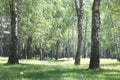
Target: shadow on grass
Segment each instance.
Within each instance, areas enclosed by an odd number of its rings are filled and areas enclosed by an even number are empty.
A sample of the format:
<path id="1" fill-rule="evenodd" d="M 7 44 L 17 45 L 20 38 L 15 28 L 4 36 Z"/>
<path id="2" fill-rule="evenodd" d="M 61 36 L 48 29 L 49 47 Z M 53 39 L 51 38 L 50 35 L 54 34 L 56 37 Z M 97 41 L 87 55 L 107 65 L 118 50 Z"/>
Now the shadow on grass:
<path id="1" fill-rule="evenodd" d="M 46 66 L 48 65 L 35 65 L 27 64 L 11 65 L 2 65 L 0 64 L 1 68 L 0 66 L 0 80 L 23 80 L 21 79 L 26 80 L 120 80 L 120 68 L 119 70 L 111 69 L 107 69 L 91 70 L 82 68 L 81 70 L 80 66 L 75 66 L 67 67 L 67 65 L 64 67 L 52 65 Z"/>
<path id="2" fill-rule="evenodd" d="M 111 64 L 101 64 L 101 66 L 108 66 L 112 67 L 115 66 L 119 66 L 120 64 L 120 63 L 113 63 Z"/>
<path id="3" fill-rule="evenodd" d="M 22 74 L 22 76 L 24 79 L 31 80 L 81 80 L 79 79 L 88 80 L 119 80 L 120 78 L 119 76 L 120 70 L 116 70 L 104 69 L 94 70 L 82 69 L 79 67 L 75 67 L 75 66 L 72 68 L 66 66 L 66 67 L 53 66 L 52 64 L 52 66 L 42 65 L 33 65 L 25 64 L 22 64 L 18 65 L 10 67 L 8 68 L 12 71 L 17 71 L 18 73 L 22 72 L 25 74 Z M 12 79 L 10 80 L 15 80 L 13 76 L 13 79 L 11 78 Z M 20 73 L 18 76 L 19 78 Z"/>
<path id="4" fill-rule="evenodd" d="M 101 79 L 106 80 L 108 80 L 108 76 L 109 76 L 109 80 L 118 80 L 120 79 L 119 75 L 120 71 L 116 70 L 106 70 L 102 69 L 98 70 L 94 70 L 94 71 L 86 69 L 81 69 L 77 68 L 79 69 L 76 69 L 72 68 L 74 69 L 66 68 L 57 68 L 54 66 L 48 67 L 52 69 L 48 69 L 42 68 L 45 66 L 41 66 L 41 69 L 37 69 L 36 67 L 36 70 L 32 71 L 27 71 L 27 74 L 24 75 L 24 78 L 29 78 L 29 80 L 40 80 L 38 79 L 43 80 L 65 80 L 63 79 L 68 80 L 80 80 L 82 78 L 84 80 L 91 80 L 89 79 L 96 80 L 103 80 Z M 110 73 L 115 73 L 113 74 L 108 74 Z M 43 69 L 45 70 L 40 70 Z"/>
<path id="5" fill-rule="evenodd" d="M 59 60 L 52 60 L 48 62 L 59 62 L 70 61 L 68 60 L 61 60 L 57 59 Z"/>

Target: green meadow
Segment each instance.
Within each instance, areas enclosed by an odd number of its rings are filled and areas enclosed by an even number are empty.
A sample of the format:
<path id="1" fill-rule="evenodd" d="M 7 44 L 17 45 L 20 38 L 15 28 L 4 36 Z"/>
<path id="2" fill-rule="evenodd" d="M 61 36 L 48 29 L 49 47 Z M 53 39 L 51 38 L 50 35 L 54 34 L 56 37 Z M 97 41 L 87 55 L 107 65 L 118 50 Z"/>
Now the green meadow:
<path id="1" fill-rule="evenodd" d="M 37 60 L 19 60 L 20 64 L 14 65 L 7 65 L 7 58 L 4 58 L 0 57 L 0 80 L 120 80 L 120 64 L 117 60 L 113 59 L 101 59 L 100 62 L 100 69 L 96 70 L 90 70 L 88 69 L 89 63 L 89 59 L 81 59 L 81 64 L 80 66 L 76 66 L 72 63 L 74 63 L 74 60 L 72 59 L 59 59 L 58 61 L 54 60 L 39 61 Z"/>

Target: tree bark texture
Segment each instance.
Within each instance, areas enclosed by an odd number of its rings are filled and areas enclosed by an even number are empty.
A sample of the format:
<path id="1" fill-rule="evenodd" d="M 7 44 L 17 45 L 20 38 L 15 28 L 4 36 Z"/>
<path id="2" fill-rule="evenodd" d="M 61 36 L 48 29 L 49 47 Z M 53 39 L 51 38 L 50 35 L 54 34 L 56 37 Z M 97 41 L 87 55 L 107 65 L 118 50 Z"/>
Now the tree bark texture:
<path id="1" fill-rule="evenodd" d="M 27 40 L 27 59 L 31 59 L 31 48 L 32 50 L 31 46 L 32 42 L 32 37 L 30 35 Z"/>
<path id="2" fill-rule="evenodd" d="M 2 24 L 2 18 L 1 16 L 0 23 L 0 56 L 3 56 L 3 42 L 4 34 Z"/>
<path id="3" fill-rule="evenodd" d="M 16 0 L 10 0 L 9 7 L 10 5 L 10 9 L 11 21 L 11 52 L 9 56 L 8 63 L 9 64 L 18 64 L 19 63 L 17 55 L 17 42 L 16 29 L 16 21 L 17 23 L 16 19 L 17 15 L 15 9 L 16 5 L 15 7 Z"/>
<path id="4" fill-rule="evenodd" d="M 21 34 L 21 29 L 20 20 L 21 22 L 20 13 L 20 1 L 22 0 L 17 0 L 17 34 L 18 44 L 18 48 L 17 46 L 18 50 L 18 53 L 21 58 L 22 56 L 22 44 L 21 41 L 22 43 Z"/>
<path id="5" fill-rule="evenodd" d="M 44 60 L 44 46 L 42 42 L 40 45 L 40 59 L 41 61 Z"/>
<path id="6" fill-rule="evenodd" d="M 90 60 L 89 69 L 95 69 L 99 68 L 99 62 L 100 64 L 99 57 L 99 36 L 98 32 L 99 34 L 100 22 L 100 14 L 99 10 L 100 4 L 100 0 L 94 0 L 92 10 L 92 28 L 91 41 L 91 53 Z"/>
<path id="7" fill-rule="evenodd" d="M 84 44 L 83 51 L 83 58 L 86 58 L 87 56 L 87 33 L 88 27 L 87 29 L 88 25 L 88 17 L 86 17 L 86 24 L 84 34 L 84 42 L 83 46 Z"/>
<path id="8" fill-rule="evenodd" d="M 57 60 L 59 57 L 60 53 L 59 49 L 60 51 L 60 41 L 58 39 L 56 42 L 56 50 L 55 59 Z"/>
<path id="9" fill-rule="evenodd" d="M 75 56 L 75 63 L 73 64 L 78 65 L 80 64 L 81 53 L 82 51 L 81 45 L 82 47 L 82 25 L 83 11 L 83 0 L 75 0 L 76 9 L 78 21 L 78 26 L 77 24 L 78 28 L 78 39 L 77 52 Z"/>

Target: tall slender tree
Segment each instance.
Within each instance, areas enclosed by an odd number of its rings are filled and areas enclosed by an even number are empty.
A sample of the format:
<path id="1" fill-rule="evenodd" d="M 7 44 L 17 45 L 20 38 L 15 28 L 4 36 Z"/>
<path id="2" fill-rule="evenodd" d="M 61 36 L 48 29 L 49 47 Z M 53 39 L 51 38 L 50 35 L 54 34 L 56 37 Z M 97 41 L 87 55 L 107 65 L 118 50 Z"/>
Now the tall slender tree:
<path id="1" fill-rule="evenodd" d="M 1 16 L 0 23 L 0 56 L 3 56 L 3 40 L 4 34 L 2 24 L 2 18 Z"/>
<path id="2" fill-rule="evenodd" d="M 86 58 L 87 56 L 87 36 L 88 24 L 88 18 L 87 16 L 85 21 L 86 23 L 84 31 L 84 38 L 83 51 L 83 58 Z"/>
<path id="3" fill-rule="evenodd" d="M 91 41 L 91 53 L 90 60 L 89 69 L 95 69 L 99 68 L 99 62 L 100 64 L 99 55 L 99 35 L 100 21 L 100 10 L 99 12 L 100 4 L 100 0 L 94 0 L 92 8 L 92 28 Z"/>
<path id="4" fill-rule="evenodd" d="M 21 50 L 22 46 L 21 48 L 22 43 L 20 42 L 22 42 L 21 35 L 21 27 L 20 23 L 21 19 L 20 14 L 20 6 L 21 0 L 17 0 L 17 7 L 16 5 L 17 11 L 17 35 L 18 47 L 17 46 L 18 50 L 17 48 L 18 52 L 18 54 L 19 54 L 21 58 L 22 56 L 22 48 Z"/>
<path id="5" fill-rule="evenodd" d="M 73 64 L 78 65 L 80 64 L 81 53 L 82 51 L 81 44 L 82 46 L 82 25 L 83 11 L 83 0 L 75 0 L 76 11 L 77 13 L 78 23 L 77 27 L 78 25 L 78 39 L 77 52 L 75 58 L 75 63 Z"/>
<path id="6" fill-rule="evenodd" d="M 19 63 L 17 55 L 17 42 L 16 29 L 16 25 L 17 21 L 16 20 L 17 16 L 16 12 L 15 8 L 16 10 L 16 0 L 10 0 L 9 7 L 10 5 L 10 9 L 11 21 L 11 52 L 9 56 L 8 63 L 9 64 L 18 64 Z"/>

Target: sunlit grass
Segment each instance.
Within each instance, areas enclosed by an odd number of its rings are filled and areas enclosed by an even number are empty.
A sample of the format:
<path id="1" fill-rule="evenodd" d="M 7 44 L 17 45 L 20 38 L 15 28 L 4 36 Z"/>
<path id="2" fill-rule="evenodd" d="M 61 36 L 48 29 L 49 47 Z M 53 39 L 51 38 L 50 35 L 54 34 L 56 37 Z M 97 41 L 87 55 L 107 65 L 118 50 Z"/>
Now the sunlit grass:
<path id="1" fill-rule="evenodd" d="M 68 59 L 59 59 L 58 61 L 54 60 L 45 61 L 31 60 L 19 60 L 20 64 L 16 65 L 5 65 L 6 61 L 7 63 L 7 58 L 0 57 L 0 80 L 120 80 L 120 64 L 117 60 L 113 59 L 102 59 L 100 60 L 101 64 L 101 68 L 93 71 L 88 69 L 89 63 L 89 59 L 81 59 L 81 65 L 79 66 L 75 66 L 74 64 L 74 60 L 72 58 Z"/>

